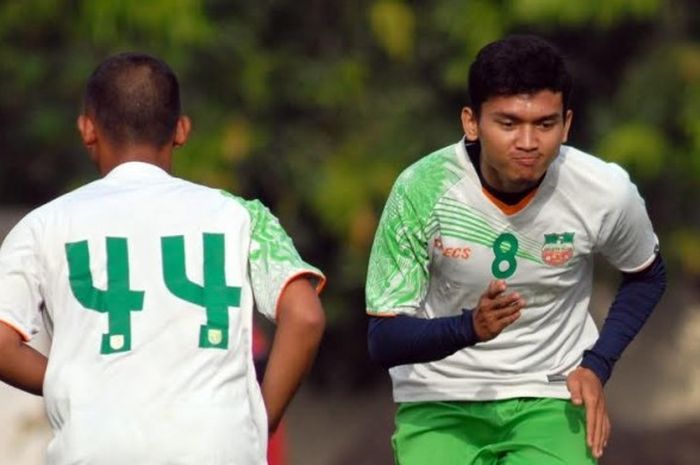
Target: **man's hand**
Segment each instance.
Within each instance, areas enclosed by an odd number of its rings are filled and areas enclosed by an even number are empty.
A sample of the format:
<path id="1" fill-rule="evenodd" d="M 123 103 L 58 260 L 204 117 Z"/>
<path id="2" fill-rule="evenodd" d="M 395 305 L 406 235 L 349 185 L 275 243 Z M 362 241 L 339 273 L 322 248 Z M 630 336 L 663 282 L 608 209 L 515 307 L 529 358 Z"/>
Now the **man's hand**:
<path id="1" fill-rule="evenodd" d="M 586 368 L 578 367 L 567 376 L 567 387 L 571 395 L 572 402 L 577 406 L 584 405 L 586 412 L 586 428 L 587 444 L 595 458 L 601 458 L 603 450 L 607 445 L 610 433 L 610 423 L 607 411 L 602 384 L 594 372 Z"/>
<path id="2" fill-rule="evenodd" d="M 488 288 L 481 296 L 478 304 L 476 308 L 472 313 L 474 329 L 479 341 L 486 341 L 494 338 L 499 334 L 508 326 L 514 322 L 519 318 L 521 310 L 525 307 L 525 302 L 517 292 L 505 294 L 506 284 L 504 280 L 494 280 L 489 284 Z"/>

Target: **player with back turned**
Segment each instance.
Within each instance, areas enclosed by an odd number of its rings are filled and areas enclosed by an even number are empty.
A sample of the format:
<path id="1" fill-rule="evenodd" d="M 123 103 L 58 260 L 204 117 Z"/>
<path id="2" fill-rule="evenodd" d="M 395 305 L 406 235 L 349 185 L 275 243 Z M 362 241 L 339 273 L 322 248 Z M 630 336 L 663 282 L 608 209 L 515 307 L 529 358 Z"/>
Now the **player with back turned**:
<path id="1" fill-rule="evenodd" d="M 620 355 L 640 329 L 665 290 L 665 270 L 655 234 L 638 191 L 622 168 L 565 145 L 573 116 L 569 104 L 572 82 L 561 55 L 550 43 L 533 36 L 511 36 L 483 47 L 469 71 L 470 105 L 462 110 L 463 139 L 419 160 L 400 175 L 388 199 L 373 244 L 366 285 L 370 355 L 389 370 L 398 407 L 393 445 L 398 465 L 450 465 L 593 464 L 602 454 L 611 430 L 602 389 Z M 622 273 L 623 278 L 599 335 L 588 311 L 591 296 L 594 254 L 600 254 Z"/>
<path id="2" fill-rule="evenodd" d="M 326 279 L 319 270 L 303 262 L 276 218 L 259 201 L 247 201 L 221 191 L 170 176 L 172 151 L 186 142 L 191 121 L 181 114 L 178 81 L 163 61 L 144 54 L 126 53 L 107 58 L 89 78 L 78 126 L 84 144 L 103 177 L 32 211 L 11 231 L 0 249 L 0 380 L 45 397 L 47 415 L 55 435 L 47 450 L 48 464 L 264 464 L 268 431 L 273 431 L 314 357 L 324 326 L 324 313 L 317 295 Z M 262 386 L 257 385 L 252 353 L 254 308 L 278 324 Z M 43 317 L 51 333 L 52 342 L 48 361 L 25 344 L 38 330 Z"/>

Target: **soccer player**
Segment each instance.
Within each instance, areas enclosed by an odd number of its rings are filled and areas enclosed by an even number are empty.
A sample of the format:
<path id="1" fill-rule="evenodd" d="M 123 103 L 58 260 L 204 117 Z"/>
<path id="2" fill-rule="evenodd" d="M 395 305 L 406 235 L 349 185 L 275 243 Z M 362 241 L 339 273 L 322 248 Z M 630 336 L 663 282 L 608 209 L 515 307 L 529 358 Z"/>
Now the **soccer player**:
<path id="1" fill-rule="evenodd" d="M 621 354 L 640 329 L 665 289 L 665 270 L 655 234 L 638 191 L 622 168 L 565 145 L 573 114 L 569 104 L 572 81 L 559 52 L 549 43 L 534 36 L 511 36 L 483 47 L 469 70 L 470 105 L 461 114 L 465 138 L 420 159 L 399 176 L 388 199 L 373 244 L 366 285 L 370 356 L 390 370 L 397 409 L 393 446 L 398 465 L 452 465 L 593 464 L 601 456 L 611 431 L 602 388 Z M 622 280 L 599 336 L 588 311 L 593 278 L 593 256 L 598 252 L 622 273 Z"/>
<path id="2" fill-rule="evenodd" d="M 317 295 L 326 280 L 321 272 L 302 260 L 276 218 L 258 201 L 247 201 L 221 191 L 170 176 L 172 151 L 187 141 L 191 121 L 181 114 L 178 82 L 172 70 L 162 61 L 144 54 L 126 53 L 107 58 L 89 77 L 78 127 L 82 140 L 103 177 L 30 212 L 10 233 L 0 249 L 0 380 L 45 397 L 47 415 L 55 435 L 47 450 L 48 464 L 264 464 L 268 431 L 274 431 L 287 405 L 311 363 L 324 327 L 324 315 Z M 252 313 L 254 308 L 278 324 L 262 386 L 257 385 L 252 350 Z M 53 335 L 48 361 L 23 344 L 36 333 L 42 317 Z"/>

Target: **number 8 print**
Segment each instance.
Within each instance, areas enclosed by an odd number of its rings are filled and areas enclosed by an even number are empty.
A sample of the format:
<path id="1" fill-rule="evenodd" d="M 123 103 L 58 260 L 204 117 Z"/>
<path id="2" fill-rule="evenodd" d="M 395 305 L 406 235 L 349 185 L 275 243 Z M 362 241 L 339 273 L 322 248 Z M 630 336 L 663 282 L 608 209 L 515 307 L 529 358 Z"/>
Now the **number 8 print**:
<path id="1" fill-rule="evenodd" d="M 493 276 L 499 279 L 504 279 L 512 276 L 515 272 L 517 267 L 516 256 L 519 246 L 517 238 L 512 233 L 504 233 L 499 236 L 495 240 L 492 248 L 495 256 L 492 266 L 492 272 Z M 501 269 L 504 262 L 506 265 L 505 269 Z"/>

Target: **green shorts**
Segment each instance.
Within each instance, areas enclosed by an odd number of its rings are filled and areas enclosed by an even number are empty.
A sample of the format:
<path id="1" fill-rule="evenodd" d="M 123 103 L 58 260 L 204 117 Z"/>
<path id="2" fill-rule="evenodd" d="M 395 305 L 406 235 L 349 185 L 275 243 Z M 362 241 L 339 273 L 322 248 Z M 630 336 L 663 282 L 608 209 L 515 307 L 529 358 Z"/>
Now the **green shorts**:
<path id="1" fill-rule="evenodd" d="M 585 412 L 583 408 L 575 406 L 568 400 L 544 398 L 518 398 L 498 401 L 470 402 L 447 401 L 443 402 L 413 402 L 400 404 L 396 416 L 396 430 L 392 438 L 396 465 L 592 465 L 597 463 L 586 444 Z"/>

